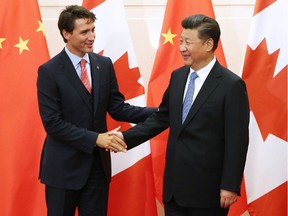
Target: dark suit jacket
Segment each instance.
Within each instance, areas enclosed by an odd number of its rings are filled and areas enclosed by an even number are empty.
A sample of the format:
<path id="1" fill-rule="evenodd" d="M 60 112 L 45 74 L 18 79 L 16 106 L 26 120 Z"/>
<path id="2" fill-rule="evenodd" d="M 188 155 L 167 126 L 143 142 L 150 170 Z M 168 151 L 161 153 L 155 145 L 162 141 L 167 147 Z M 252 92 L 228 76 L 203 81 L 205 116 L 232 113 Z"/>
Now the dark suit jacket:
<path id="1" fill-rule="evenodd" d="M 170 126 L 166 157 L 166 161 L 164 177 L 164 202 L 168 202 L 174 196 L 175 200 L 181 205 L 188 207 L 197 207 L 201 208 L 220 207 L 220 189 L 224 189 L 240 193 L 240 187 L 245 163 L 248 144 L 249 104 L 245 84 L 239 77 L 227 69 L 223 67 L 216 61 L 215 65 L 210 72 L 195 100 L 191 109 L 185 121 L 182 126 L 181 120 L 182 112 L 182 102 L 186 80 L 189 73 L 189 67 L 184 66 L 176 70 L 172 73 L 169 85 L 165 92 L 160 106 L 159 111 L 150 116 L 144 123 L 139 124 L 127 131 L 123 133 L 126 144 L 131 148 L 142 142 L 153 137 Z"/>
<path id="2" fill-rule="evenodd" d="M 47 133 L 42 154 L 40 173 L 41 182 L 54 187 L 69 189 L 80 189 L 86 183 L 95 155 L 92 153 L 99 147 L 95 147 L 98 133 L 102 133 L 107 131 L 106 116 L 107 112 L 115 119 L 119 121 L 126 121 L 137 123 L 146 119 L 155 109 L 132 106 L 124 102 L 124 97 L 119 91 L 113 65 L 110 59 L 93 53 L 89 54 L 91 66 L 92 82 L 92 96 L 88 93 L 78 76 L 72 63 L 65 51 L 63 51 L 46 63 L 39 67 L 37 85 L 39 106 L 40 112 L 44 127 Z M 111 164 L 110 153 L 100 148 L 99 153 L 103 166 L 107 181 L 111 180 Z"/>

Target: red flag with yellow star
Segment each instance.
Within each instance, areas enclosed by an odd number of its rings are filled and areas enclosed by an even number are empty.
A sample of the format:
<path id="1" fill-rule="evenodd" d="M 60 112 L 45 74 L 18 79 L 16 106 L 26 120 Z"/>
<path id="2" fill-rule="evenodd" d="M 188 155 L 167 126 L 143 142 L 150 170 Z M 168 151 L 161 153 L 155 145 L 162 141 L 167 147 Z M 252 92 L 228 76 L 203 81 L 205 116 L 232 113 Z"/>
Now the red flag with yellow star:
<path id="1" fill-rule="evenodd" d="M 37 0 L 0 0 L 0 95 L 1 100 L 0 105 L 0 156 L 1 160 L 0 167 L 1 180 L 0 189 L 0 215 L 5 216 L 19 215 L 24 216 L 37 216 L 46 214 L 45 198 L 44 193 L 43 186 L 39 183 L 38 178 L 40 155 L 45 133 L 38 113 L 38 109 L 36 91 L 36 79 L 38 66 L 48 60 L 49 56 L 45 36 L 43 25 Z"/>
<path id="2" fill-rule="evenodd" d="M 159 45 L 156 55 L 153 68 L 148 86 L 148 106 L 158 106 L 160 103 L 164 92 L 167 87 L 172 71 L 184 64 L 178 48 L 180 36 L 182 30 L 181 21 L 186 17 L 191 15 L 200 13 L 215 18 L 215 17 L 211 0 L 182 0 L 180 4 L 178 0 L 168 0 L 167 2 L 164 19 L 162 27 Z M 151 140 L 151 147 L 154 178 L 158 202 L 162 203 L 162 183 L 164 168 L 167 137 L 167 130 Z M 220 41 L 216 54 L 218 61 L 225 67 L 226 63 L 223 52 L 221 43 Z"/>

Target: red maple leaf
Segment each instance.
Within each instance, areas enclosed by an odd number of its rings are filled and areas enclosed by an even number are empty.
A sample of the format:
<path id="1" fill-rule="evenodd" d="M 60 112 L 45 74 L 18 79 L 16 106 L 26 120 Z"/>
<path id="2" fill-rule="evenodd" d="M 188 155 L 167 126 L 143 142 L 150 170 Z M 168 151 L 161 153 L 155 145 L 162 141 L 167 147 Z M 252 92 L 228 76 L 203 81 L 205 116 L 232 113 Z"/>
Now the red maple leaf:
<path id="1" fill-rule="evenodd" d="M 140 83 L 139 85 L 138 81 L 140 78 L 140 72 L 138 67 L 134 68 L 129 68 L 128 59 L 128 55 L 126 51 L 114 64 L 115 71 L 117 78 L 119 86 L 119 88 L 122 94 L 124 94 L 126 100 L 139 96 L 144 94 L 144 88 Z"/>
<path id="2" fill-rule="evenodd" d="M 140 72 L 138 67 L 134 68 L 129 68 L 127 51 L 118 59 L 118 60 L 114 62 L 114 67 L 119 87 L 120 92 L 124 95 L 126 100 L 128 100 L 144 94 L 144 88 L 140 83 L 139 85 L 138 81 L 141 76 L 140 77 Z M 102 51 L 98 52 L 99 55 L 103 55 L 104 51 L 103 49 Z"/>
<path id="3" fill-rule="evenodd" d="M 129 68 L 127 51 L 125 53 L 115 62 L 114 63 L 114 67 L 117 78 L 118 83 L 120 92 L 124 95 L 126 100 L 139 96 L 144 94 L 144 87 L 138 83 L 138 81 L 140 77 L 140 72 L 138 67 L 134 68 Z M 108 129 L 111 130 L 119 126 L 120 124 L 121 128 L 121 131 L 128 130 L 126 129 L 132 128 L 131 127 L 130 123 L 124 122 L 118 122 L 114 120 L 108 115 L 107 114 Z M 104 51 L 105 50 L 103 50 L 98 53 L 99 55 L 103 55 Z"/>
<path id="4" fill-rule="evenodd" d="M 265 38 L 254 51 L 248 46 L 247 50 L 243 72 L 243 78 L 246 82 L 251 110 L 252 110 L 260 129 L 264 141 L 270 133 L 282 139 L 287 141 L 287 66 L 282 69 L 274 78 L 273 76 L 279 53 L 279 49 L 270 55 L 269 56 L 267 46 Z"/>

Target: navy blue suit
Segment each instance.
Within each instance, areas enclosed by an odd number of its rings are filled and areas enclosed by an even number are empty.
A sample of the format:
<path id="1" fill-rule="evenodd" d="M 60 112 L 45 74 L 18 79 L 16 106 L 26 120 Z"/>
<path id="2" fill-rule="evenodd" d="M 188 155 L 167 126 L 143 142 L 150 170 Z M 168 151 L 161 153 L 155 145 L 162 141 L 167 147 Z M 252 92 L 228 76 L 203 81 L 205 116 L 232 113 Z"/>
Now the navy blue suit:
<path id="1" fill-rule="evenodd" d="M 107 127 L 106 116 L 108 112 L 114 120 L 136 123 L 143 121 L 153 112 L 157 109 L 153 108 L 143 108 L 130 105 L 124 102 L 125 99 L 119 91 L 117 81 L 111 59 L 94 53 L 89 54 L 91 67 L 92 83 L 92 95 L 88 93 L 78 76 L 72 63 L 64 50 L 49 61 L 39 67 L 37 84 L 38 92 L 38 97 L 40 112 L 44 127 L 47 133 L 42 154 L 40 176 L 41 182 L 52 187 L 75 190 L 79 190 L 84 186 L 88 179 L 95 156 L 93 152 L 97 151 L 97 155 L 100 159 L 105 175 L 107 183 L 111 181 L 111 164 L 110 153 L 101 148 L 96 147 L 96 140 L 99 133 L 107 132 Z"/>
<path id="2" fill-rule="evenodd" d="M 223 67 L 216 61 L 199 92 L 193 104 L 183 125 L 181 121 L 184 89 L 189 72 L 189 67 L 184 66 L 176 70 L 172 73 L 169 85 L 163 96 L 159 111 L 153 114 L 144 122 L 139 124 L 123 133 L 126 144 L 131 148 L 155 136 L 164 130 L 169 127 L 170 129 L 167 146 L 163 196 L 164 202 L 169 202 L 173 197 L 179 205 L 190 208 L 220 208 L 220 189 L 223 189 L 239 193 L 245 163 L 248 144 L 249 106 L 245 83 L 242 79 L 227 69 Z"/>

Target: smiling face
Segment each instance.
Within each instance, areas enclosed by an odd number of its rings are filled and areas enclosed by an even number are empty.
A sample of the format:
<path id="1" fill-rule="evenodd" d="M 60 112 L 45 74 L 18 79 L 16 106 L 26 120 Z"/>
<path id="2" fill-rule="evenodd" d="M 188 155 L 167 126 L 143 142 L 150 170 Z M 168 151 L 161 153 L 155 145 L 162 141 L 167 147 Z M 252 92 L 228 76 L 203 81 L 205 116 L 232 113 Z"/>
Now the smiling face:
<path id="1" fill-rule="evenodd" d="M 93 46 L 95 38 L 95 27 L 94 22 L 88 19 L 82 18 L 74 20 L 74 28 L 72 32 L 68 32 L 65 30 L 62 31 L 64 37 L 67 41 L 67 47 L 69 51 L 76 55 L 80 57 L 84 57 L 85 53 L 89 53 L 93 51 Z"/>
<path id="2" fill-rule="evenodd" d="M 203 40 L 198 37 L 198 30 L 196 29 L 183 29 L 182 33 L 181 34 L 179 48 L 181 54 L 185 65 L 190 67 L 194 70 L 197 71 L 204 67 L 212 60 L 214 56 L 213 47 L 213 40 L 210 38 L 206 40 Z"/>

